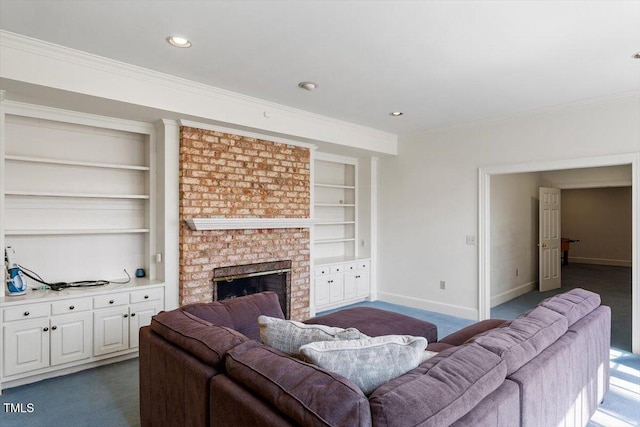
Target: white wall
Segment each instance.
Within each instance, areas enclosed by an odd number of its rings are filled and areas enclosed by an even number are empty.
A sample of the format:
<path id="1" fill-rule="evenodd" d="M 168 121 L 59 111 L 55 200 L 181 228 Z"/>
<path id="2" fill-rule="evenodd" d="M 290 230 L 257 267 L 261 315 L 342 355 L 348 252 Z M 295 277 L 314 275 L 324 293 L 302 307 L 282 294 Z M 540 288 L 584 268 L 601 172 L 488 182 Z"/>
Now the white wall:
<path id="1" fill-rule="evenodd" d="M 465 245 L 465 235 L 478 235 L 478 167 L 570 159 L 640 151 L 640 102 L 636 96 L 572 108 L 552 109 L 530 115 L 401 137 L 399 141 L 399 156 L 381 158 L 379 168 L 379 263 L 378 294 L 381 299 L 471 318 L 478 316 L 478 246 Z M 439 290 L 439 280 L 446 280 L 446 290 Z"/>
<path id="2" fill-rule="evenodd" d="M 540 173 L 503 174 L 492 178 L 490 191 L 491 197 L 491 273 L 491 307 L 495 306 L 521 295 L 535 288 L 538 278 L 538 232 L 539 188 L 542 184 Z"/>
<path id="3" fill-rule="evenodd" d="M 591 188 L 566 190 L 562 190 L 562 236 L 580 240 L 580 242 L 570 243 L 569 261 L 573 263 L 582 263 L 625 266 L 631 266 L 632 252 L 632 194 L 631 187 L 616 187 L 614 188 Z"/>

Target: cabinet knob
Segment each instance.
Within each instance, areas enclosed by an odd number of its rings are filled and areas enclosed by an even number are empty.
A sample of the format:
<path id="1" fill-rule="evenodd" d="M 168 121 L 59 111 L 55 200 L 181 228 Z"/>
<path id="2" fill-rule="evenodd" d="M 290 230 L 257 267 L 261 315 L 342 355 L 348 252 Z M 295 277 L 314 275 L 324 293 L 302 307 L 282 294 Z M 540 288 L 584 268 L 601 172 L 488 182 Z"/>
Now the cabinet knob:
<path id="1" fill-rule="evenodd" d="M 135 313 L 131 313 L 131 317 L 135 317 Z"/>
<path id="2" fill-rule="evenodd" d="M 124 314 L 124 318 L 127 318 L 128 316 L 128 314 Z"/>
<path id="3" fill-rule="evenodd" d="M 74 304 L 73 306 L 72 304 L 69 308 L 70 310 L 74 310 L 75 308 Z"/>
<path id="4" fill-rule="evenodd" d="M 144 298 L 144 299 L 148 299 L 149 297 L 149 295 L 145 295 Z"/>
<path id="5" fill-rule="evenodd" d="M 57 328 L 57 326 L 52 326 L 51 328 L 52 330 L 56 330 Z"/>
<path id="6" fill-rule="evenodd" d="M 24 314 L 24 316 L 29 316 L 30 314 L 30 312 L 29 311 L 25 311 Z"/>
<path id="7" fill-rule="evenodd" d="M 356 275 L 355 278 L 357 279 L 361 277 L 360 275 Z"/>
<path id="8" fill-rule="evenodd" d="M 324 270 L 320 272 L 323 274 L 326 272 Z"/>
<path id="9" fill-rule="evenodd" d="M 110 300 L 109 303 L 109 304 L 113 304 L 114 302 L 114 300 Z"/>
<path id="10" fill-rule="evenodd" d="M 43 330 L 45 332 L 46 332 L 50 329 L 48 327 L 44 327 Z"/>

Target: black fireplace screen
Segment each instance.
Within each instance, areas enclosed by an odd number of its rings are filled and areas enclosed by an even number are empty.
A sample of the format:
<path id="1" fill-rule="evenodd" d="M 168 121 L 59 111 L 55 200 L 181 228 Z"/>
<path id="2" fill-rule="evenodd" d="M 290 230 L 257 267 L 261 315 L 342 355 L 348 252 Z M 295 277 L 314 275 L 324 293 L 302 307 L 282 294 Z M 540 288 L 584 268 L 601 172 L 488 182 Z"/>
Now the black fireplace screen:
<path id="1" fill-rule="evenodd" d="M 214 288 L 213 297 L 214 301 L 233 298 L 266 291 L 273 291 L 278 295 L 279 301 L 284 314 L 287 319 L 290 317 L 290 282 L 291 260 L 272 262 L 218 268 L 214 269 L 214 278 L 213 276 Z"/>

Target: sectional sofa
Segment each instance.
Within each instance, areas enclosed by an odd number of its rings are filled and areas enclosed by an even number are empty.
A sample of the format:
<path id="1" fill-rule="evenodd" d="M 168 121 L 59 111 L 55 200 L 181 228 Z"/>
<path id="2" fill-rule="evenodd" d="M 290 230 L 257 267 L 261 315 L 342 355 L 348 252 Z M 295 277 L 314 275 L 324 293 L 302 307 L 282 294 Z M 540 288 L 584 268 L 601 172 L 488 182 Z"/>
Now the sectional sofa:
<path id="1" fill-rule="evenodd" d="M 599 295 L 580 289 L 575 289 L 547 300 L 514 321 L 484 321 L 435 342 L 433 325 L 394 313 L 386 322 L 387 312 L 373 309 L 357 312 L 347 310 L 307 321 L 333 326 L 358 326 L 369 336 L 396 334 L 429 337 L 428 350 L 438 353 L 405 373 L 386 382 L 367 394 L 344 376 L 293 357 L 260 342 L 259 315 L 283 319 L 277 296 L 269 292 L 218 302 L 191 305 L 156 315 L 150 325 L 140 330 L 140 404 L 142 426 L 438 426 L 479 426 L 498 427 L 585 426 L 608 390 L 609 374 L 610 308 L 601 305 Z"/>

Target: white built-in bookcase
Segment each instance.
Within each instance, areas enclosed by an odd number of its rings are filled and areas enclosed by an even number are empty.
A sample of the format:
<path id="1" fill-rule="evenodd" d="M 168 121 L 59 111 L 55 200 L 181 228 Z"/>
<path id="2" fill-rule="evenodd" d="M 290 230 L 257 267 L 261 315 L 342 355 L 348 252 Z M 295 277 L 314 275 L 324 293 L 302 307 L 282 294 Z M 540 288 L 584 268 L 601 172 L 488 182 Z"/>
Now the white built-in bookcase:
<path id="1" fill-rule="evenodd" d="M 2 210 L 3 220 L 0 224 L 1 242 L 14 247 L 19 263 L 37 272 L 47 281 L 72 281 L 76 280 L 117 279 L 125 277 L 124 268 L 132 275 L 137 268 L 145 268 L 148 279 L 155 280 L 156 274 L 152 254 L 155 243 L 155 147 L 154 127 L 149 124 L 109 118 L 12 102 L 3 102 L 4 131 L 0 162 L 2 166 Z"/>
<path id="2" fill-rule="evenodd" d="M 340 261 L 356 259 L 358 255 L 358 229 L 357 225 L 358 213 L 357 175 L 358 159 L 324 153 L 316 152 L 314 162 L 314 211 L 315 219 L 314 242 L 314 251 L 315 265 L 327 264 Z"/>

